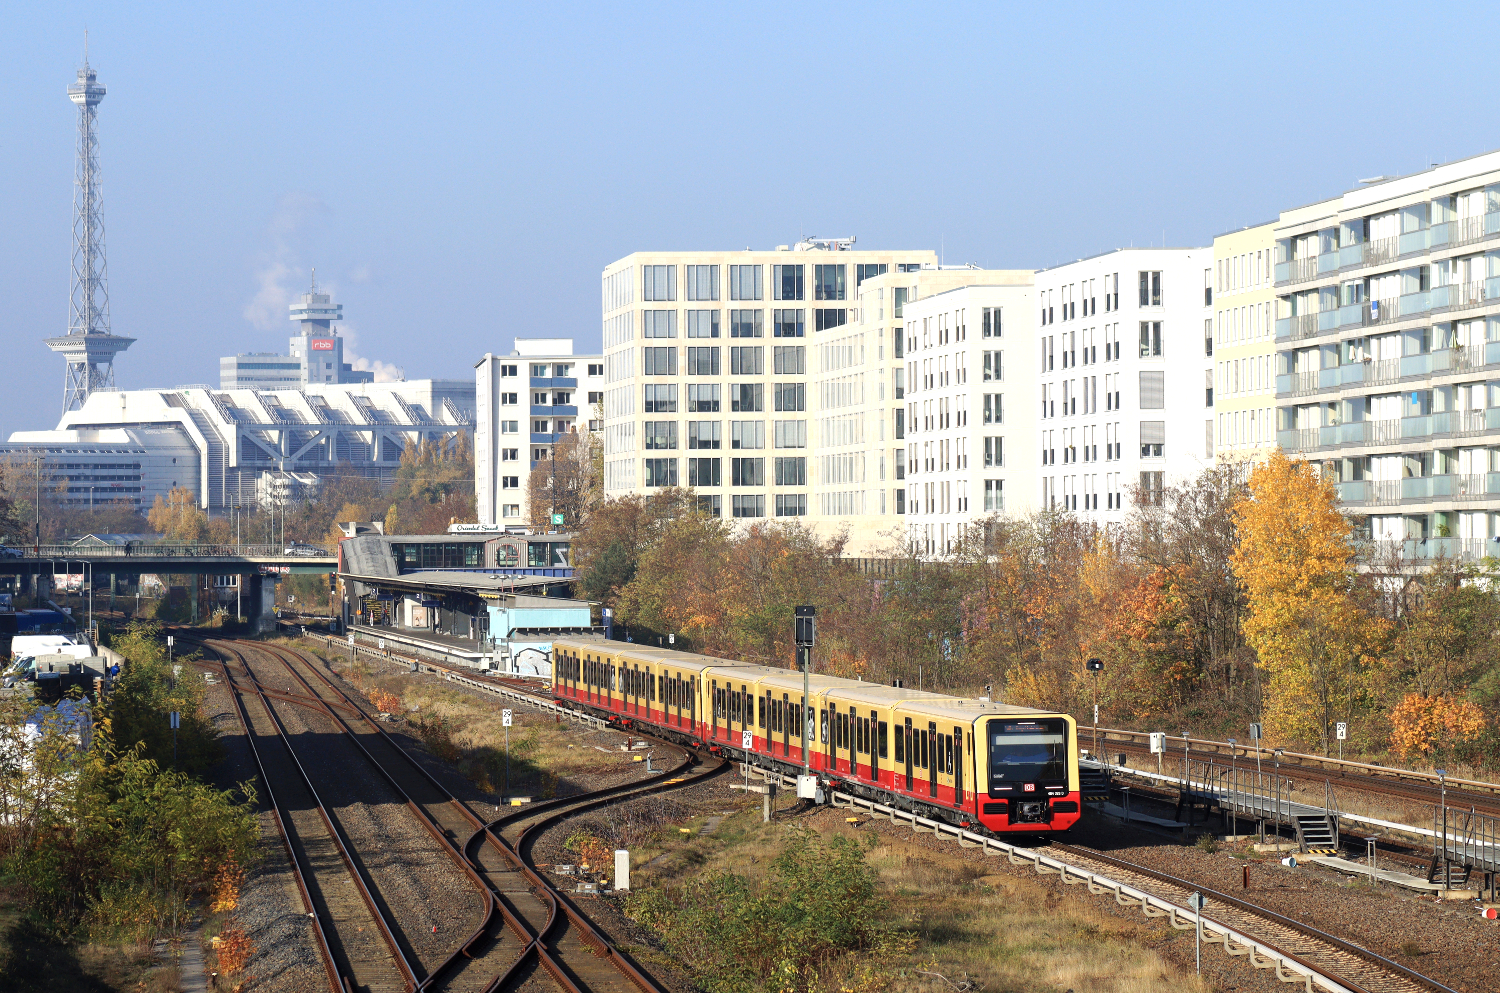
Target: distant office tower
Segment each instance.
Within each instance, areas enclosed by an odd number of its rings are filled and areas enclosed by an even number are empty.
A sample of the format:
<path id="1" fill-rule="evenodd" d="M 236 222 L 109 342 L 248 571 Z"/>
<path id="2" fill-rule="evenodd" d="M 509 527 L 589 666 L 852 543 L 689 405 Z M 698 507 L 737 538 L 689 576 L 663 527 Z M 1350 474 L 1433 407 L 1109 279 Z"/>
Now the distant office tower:
<path id="1" fill-rule="evenodd" d="M 78 106 L 78 134 L 73 231 L 72 278 L 69 332 L 65 336 L 47 339 L 47 345 L 66 359 L 64 412 L 80 408 L 95 389 L 114 387 L 113 361 L 116 354 L 125 350 L 135 339 L 113 335 L 110 329 L 105 250 L 98 157 L 97 107 L 105 95 L 105 88 L 97 83 L 96 74 L 85 60 L 85 66 L 78 71 L 76 83 L 69 86 L 69 98 Z"/>
<path id="2" fill-rule="evenodd" d="M 289 307 L 290 319 L 299 324 L 299 331 L 289 339 L 289 354 L 269 353 L 244 353 L 220 358 L 220 388 L 225 390 L 240 389 L 306 389 L 310 384 L 372 383 L 375 374 L 369 371 L 357 371 L 343 360 L 343 340 L 333 328 L 332 322 L 342 320 L 342 305 L 332 302 L 331 294 L 318 292 L 314 279 L 308 291 Z"/>

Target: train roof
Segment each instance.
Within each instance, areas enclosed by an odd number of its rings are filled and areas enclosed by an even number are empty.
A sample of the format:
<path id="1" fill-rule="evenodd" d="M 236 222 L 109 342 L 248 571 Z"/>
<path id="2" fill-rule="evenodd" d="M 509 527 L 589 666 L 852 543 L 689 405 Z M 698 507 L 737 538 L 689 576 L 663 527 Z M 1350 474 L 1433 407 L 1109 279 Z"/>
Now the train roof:
<path id="1" fill-rule="evenodd" d="M 941 720 L 973 721 L 983 716 L 1045 715 L 1057 712 L 1018 706 L 981 698 L 967 698 L 903 687 L 896 687 L 816 673 L 810 675 L 810 689 L 816 694 L 828 694 L 834 702 L 881 707 L 899 706 L 904 710 Z M 720 673 L 727 678 L 762 681 L 800 696 L 804 680 L 800 670 L 781 668 L 681 651 L 663 646 L 636 645 L 591 637 L 558 639 L 557 644 L 575 644 L 586 650 L 608 652 L 620 658 L 643 663 L 670 664 L 697 670 L 705 677 Z"/>

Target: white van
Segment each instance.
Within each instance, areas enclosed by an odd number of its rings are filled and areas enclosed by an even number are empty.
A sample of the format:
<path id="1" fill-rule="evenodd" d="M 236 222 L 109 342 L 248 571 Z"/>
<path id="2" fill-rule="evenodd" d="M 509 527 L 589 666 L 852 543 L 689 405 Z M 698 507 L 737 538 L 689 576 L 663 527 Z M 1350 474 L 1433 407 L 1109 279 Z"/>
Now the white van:
<path id="1" fill-rule="evenodd" d="M 16 661 L 34 657 L 39 654 L 63 651 L 69 648 L 85 648 L 83 658 L 92 653 L 84 646 L 80 646 L 71 636 L 60 634 L 18 635 L 12 637 L 12 659 Z"/>

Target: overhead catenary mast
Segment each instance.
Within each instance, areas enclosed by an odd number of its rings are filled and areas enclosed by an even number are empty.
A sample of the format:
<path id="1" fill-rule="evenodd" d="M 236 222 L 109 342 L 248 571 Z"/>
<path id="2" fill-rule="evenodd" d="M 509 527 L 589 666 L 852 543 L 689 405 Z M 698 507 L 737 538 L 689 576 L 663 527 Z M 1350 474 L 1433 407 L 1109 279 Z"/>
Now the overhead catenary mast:
<path id="1" fill-rule="evenodd" d="M 86 42 L 85 60 L 75 83 L 68 87 L 69 98 L 78 108 L 78 132 L 75 175 L 70 318 L 68 334 L 46 340 L 46 345 L 66 358 L 63 412 L 80 408 L 95 389 L 114 387 L 113 361 L 116 354 L 128 348 L 136 339 L 113 335 L 110 325 L 97 132 L 97 108 L 106 93 L 88 62 Z"/>

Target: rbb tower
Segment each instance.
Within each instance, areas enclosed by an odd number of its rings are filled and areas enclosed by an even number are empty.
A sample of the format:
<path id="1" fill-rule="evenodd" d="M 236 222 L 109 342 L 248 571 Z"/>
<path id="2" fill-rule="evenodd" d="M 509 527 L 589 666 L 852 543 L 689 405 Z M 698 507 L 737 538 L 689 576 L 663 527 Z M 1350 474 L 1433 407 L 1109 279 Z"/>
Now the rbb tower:
<path id="1" fill-rule="evenodd" d="M 46 344 L 66 359 L 63 413 L 81 407 L 95 389 L 114 387 L 113 359 L 136 339 L 113 335 L 110 329 L 104 231 L 102 220 L 100 172 L 98 163 L 97 108 L 106 93 L 86 59 L 83 68 L 78 70 L 77 81 L 68 88 L 69 97 L 78 108 L 78 130 L 74 204 L 70 329 L 65 336 L 46 339 Z"/>

